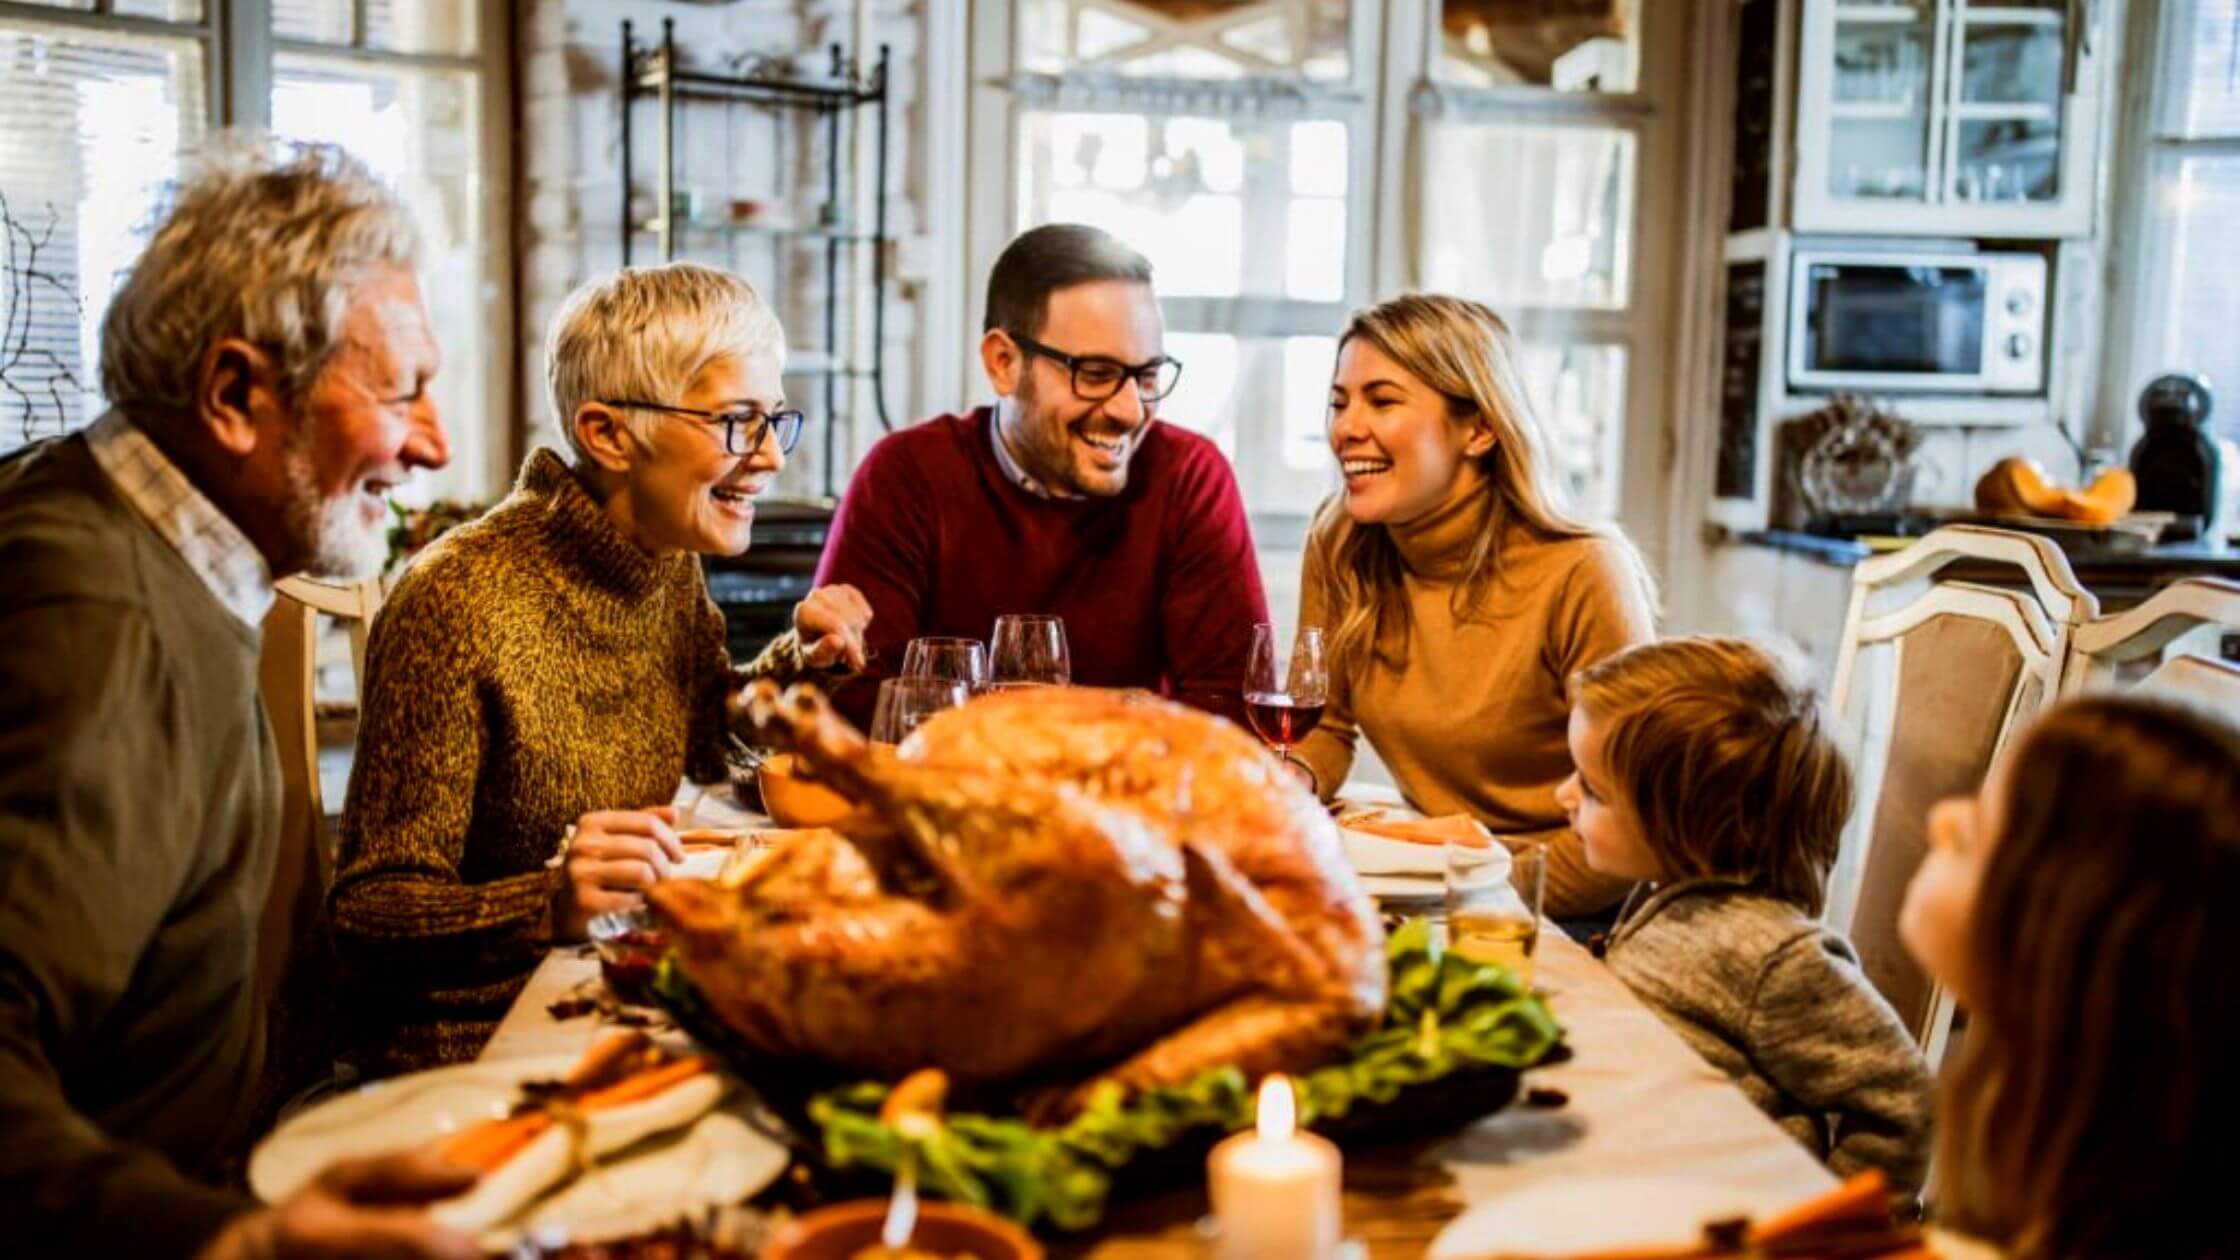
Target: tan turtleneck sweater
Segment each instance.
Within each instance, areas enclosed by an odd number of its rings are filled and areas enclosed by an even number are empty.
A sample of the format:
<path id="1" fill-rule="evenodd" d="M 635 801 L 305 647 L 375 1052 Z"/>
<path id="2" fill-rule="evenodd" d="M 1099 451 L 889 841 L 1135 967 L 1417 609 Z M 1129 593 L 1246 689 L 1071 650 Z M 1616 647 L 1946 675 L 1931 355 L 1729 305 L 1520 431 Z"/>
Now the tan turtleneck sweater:
<path id="1" fill-rule="evenodd" d="M 586 812 L 666 804 L 687 772 L 698 782 L 722 778 L 723 702 L 731 680 L 721 615 L 710 600 L 695 555 L 652 556 L 625 537 L 556 453 L 540 449 L 528 457 L 513 493 L 487 515 L 442 537 L 406 570 L 372 626 L 360 726 L 330 907 L 349 988 L 344 997 L 351 1056 L 368 1074 L 388 1074 L 476 1054 L 550 943 L 550 911 L 563 876 L 551 860 L 568 826 Z M 743 672 L 784 679 L 802 672 L 796 640 L 789 631 Z"/>
<path id="2" fill-rule="evenodd" d="M 1476 493 L 1389 531 L 1403 560 L 1411 630 L 1403 668 L 1370 661 L 1331 662 L 1328 706 L 1320 726 L 1296 750 L 1329 795 L 1343 785 L 1359 734 L 1366 734 L 1412 806 L 1428 814 L 1468 813 L 1505 838 L 1550 843 L 1545 910 L 1557 919 L 1603 910 L 1621 898 L 1628 884 L 1592 871 L 1554 793 L 1573 769 L 1566 739 L 1569 677 L 1582 668 L 1656 635 L 1650 593 L 1626 544 L 1606 537 L 1548 538 L 1512 523 L 1495 558 L 1500 576 L 1476 605 L 1457 614 L 1452 602 L 1472 541 L 1486 526 L 1489 499 Z M 1299 624 L 1334 629 L 1341 615 L 1329 599 L 1333 537 L 1319 527 L 1306 543 Z"/>

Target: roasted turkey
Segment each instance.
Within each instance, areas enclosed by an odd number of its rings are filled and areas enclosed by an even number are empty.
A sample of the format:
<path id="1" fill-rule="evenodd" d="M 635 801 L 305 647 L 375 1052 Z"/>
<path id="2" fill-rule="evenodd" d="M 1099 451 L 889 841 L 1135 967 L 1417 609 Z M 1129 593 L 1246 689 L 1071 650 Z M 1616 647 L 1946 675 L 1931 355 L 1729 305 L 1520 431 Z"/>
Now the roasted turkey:
<path id="1" fill-rule="evenodd" d="M 1085 689 L 1038 689 L 988 695 L 932 718 L 897 750 L 871 745 L 806 686 L 783 693 L 762 682 L 741 707 L 763 741 L 794 749 L 808 767 L 862 806 L 838 832 L 811 833 L 764 855 L 736 885 L 672 880 L 650 894 L 685 971 L 720 1018 L 759 1051 L 890 1077 L 930 1065 L 966 1082 L 1067 1081 L 1073 1101 L 1106 1078 L 1132 1089 L 1181 1082 L 1209 1067 L 1233 1063 L 1249 1074 L 1310 1068 L 1334 1055 L 1382 1009 L 1385 979 L 1381 927 L 1325 811 L 1279 762 L 1236 726 L 1152 696 Z"/>

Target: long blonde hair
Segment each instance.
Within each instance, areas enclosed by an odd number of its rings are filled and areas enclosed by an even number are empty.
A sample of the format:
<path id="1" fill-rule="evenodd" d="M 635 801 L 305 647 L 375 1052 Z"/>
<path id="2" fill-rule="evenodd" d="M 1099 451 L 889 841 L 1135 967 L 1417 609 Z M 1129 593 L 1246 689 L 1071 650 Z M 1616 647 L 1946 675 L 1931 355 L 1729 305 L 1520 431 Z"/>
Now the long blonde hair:
<path id="1" fill-rule="evenodd" d="M 1407 294 L 1355 313 L 1339 341 L 1339 351 L 1356 338 L 1367 341 L 1444 398 L 1450 415 L 1458 419 L 1484 418 L 1498 440 L 1477 462 L 1493 490 L 1484 529 L 1474 541 L 1451 600 L 1458 617 L 1477 605 L 1499 576 L 1499 542 L 1514 520 L 1547 539 L 1605 537 L 1625 549 L 1645 593 L 1654 595 L 1645 567 L 1624 536 L 1573 517 L 1550 454 L 1553 444 L 1527 399 L 1512 334 L 1499 316 L 1480 303 L 1449 295 Z M 1331 657 L 1342 662 L 1373 650 L 1375 658 L 1396 668 L 1405 662 L 1409 615 L 1398 548 L 1383 525 L 1355 523 L 1345 512 L 1342 494 L 1324 502 L 1312 529 L 1330 545 L 1328 607 L 1337 624 L 1330 636 Z"/>

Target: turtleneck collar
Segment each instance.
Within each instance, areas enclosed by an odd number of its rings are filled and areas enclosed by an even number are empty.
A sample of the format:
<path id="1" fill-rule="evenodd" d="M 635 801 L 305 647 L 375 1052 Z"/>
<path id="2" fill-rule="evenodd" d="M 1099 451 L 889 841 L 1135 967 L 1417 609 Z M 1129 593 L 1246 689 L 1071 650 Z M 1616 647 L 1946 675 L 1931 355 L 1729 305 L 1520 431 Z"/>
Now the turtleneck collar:
<path id="1" fill-rule="evenodd" d="M 1408 572 L 1419 579 L 1450 582 L 1461 577 L 1472 549 L 1489 524 L 1493 503 L 1493 487 L 1486 483 L 1475 492 L 1461 494 L 1406 523 L 1386 526 Z"/>
<path id="2" fill-rule="evenodd" d="M 538 447 L 527 458 L 517 480 L 515 493 L 542 504 L 544 518 L 562 556 L 577 567 L 597 585 L 625 596 L 642 597 L 651 594 L 661 583 L 665 571 L 677 557 L 653 557 L 624 535 L 563 459 L 549 448 Z"/>

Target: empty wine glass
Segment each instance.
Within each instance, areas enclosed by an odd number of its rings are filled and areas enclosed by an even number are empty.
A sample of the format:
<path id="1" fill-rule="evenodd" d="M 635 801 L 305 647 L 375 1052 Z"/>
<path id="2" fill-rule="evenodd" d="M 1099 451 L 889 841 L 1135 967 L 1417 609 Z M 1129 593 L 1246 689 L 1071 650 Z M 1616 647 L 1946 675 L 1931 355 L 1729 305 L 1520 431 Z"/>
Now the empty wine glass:
<path id="1" fill-rule="evenodd" d="M 1050 615 L 1006 615 L 996 618 L 992 643 L 991 688 L 1001 689 L 1025 686 L 1065 685 L 1071 682 L 1069 650 L 1062 618 Z"/>
<path id="2" fill-rule="evenodd" d="M 918 637 L 906 645 L 901 672 L 901 677 L 922 677 L 960 681 L 976 692 L 990 682 L 987 648 L 980 640 L 960 637 Z"/>
<path id="3" fill-rule="evenodd" d="M 1291 748 L 1306 737 L 1320 721 L 1327 698 L 1327 677 L 1321 628 L 1313 626 L 1301 628 L 1287 656 L 1279 649 L 1276 628 L 1266 623 L 1256 624 L 1243 687 L 1247 717 L 1255 732 L 1287 761 L 1291 759 Z"/>
<path id="4" fill-rule="evenodd" d="M 937 713 L 963 704 L 969 697 L 969 686 L 960 680 L 917 677 L 901 677 L 882 680 L 877 693 L 871 735 L 873 743 L 899 744 L 915 729 Z"/>

